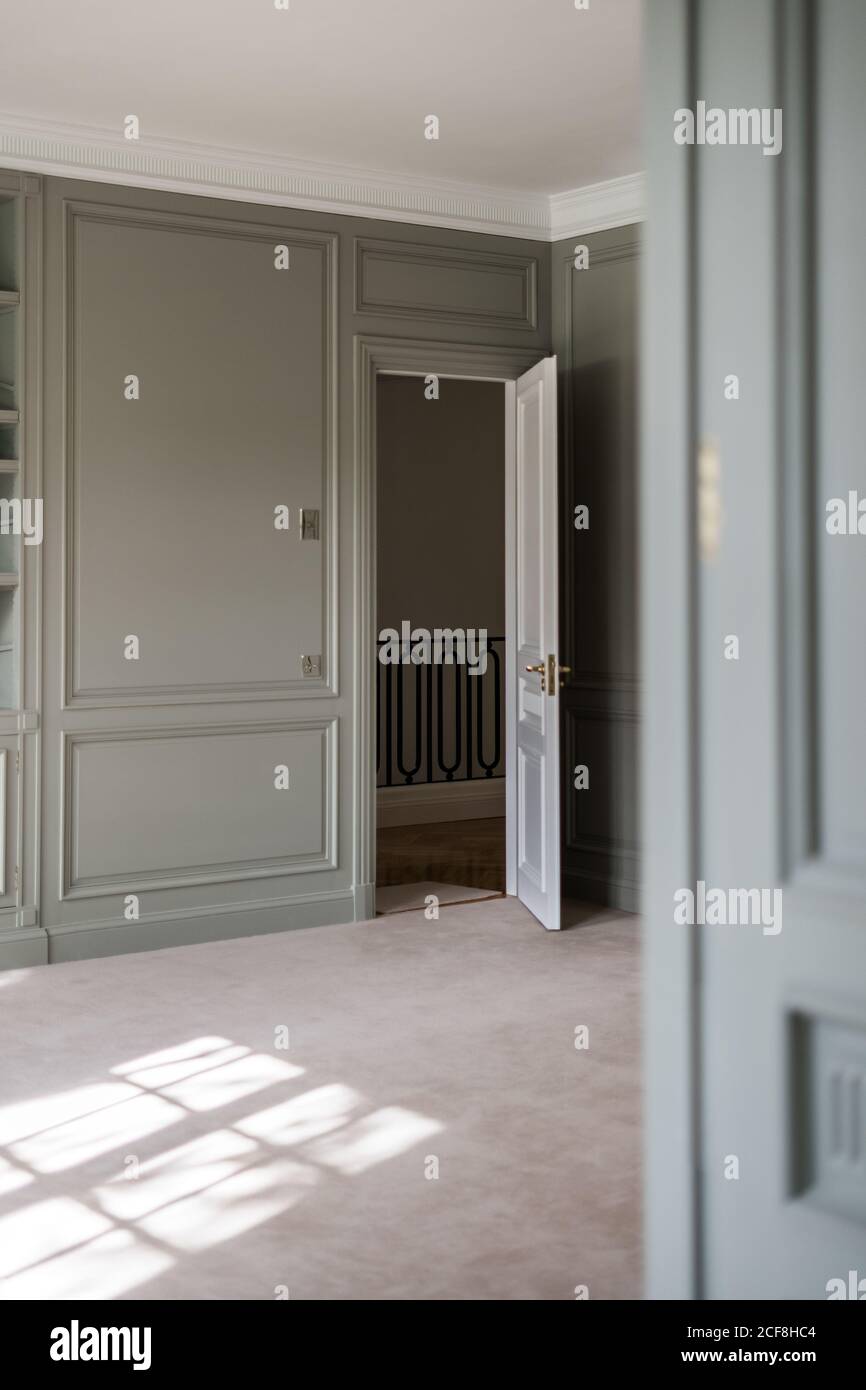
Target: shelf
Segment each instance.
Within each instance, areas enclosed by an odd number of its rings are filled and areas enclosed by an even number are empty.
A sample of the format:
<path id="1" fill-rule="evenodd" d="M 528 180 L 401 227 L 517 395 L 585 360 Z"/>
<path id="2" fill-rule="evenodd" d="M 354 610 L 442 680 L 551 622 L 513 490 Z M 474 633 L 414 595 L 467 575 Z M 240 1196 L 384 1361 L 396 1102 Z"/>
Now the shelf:
<path id="1" fill-rule="evenodd" d="M 5 409 L 0 408 L 0 425 L 17 425 L 19 422 L 19 410 Z"/>
<path id="2" fill-rule="evenodd" d="M 7 590 L 19 587 L 20 578 L 18 574 L 13 572 L 0 572 L 0 590 Z"/>
<path id="3" fill-rule="evenodd" d="M 11 290 L 0 290 L 0 312 L 18 307 L 20 303 L 20 292 Z"/>
<path id="4" fill-rule="evenodd" d="M 0 458 L 0 475 L 5 474 L 17 474 L 20 469 L 20 464 L 18 459 L 4 459 Z"/>

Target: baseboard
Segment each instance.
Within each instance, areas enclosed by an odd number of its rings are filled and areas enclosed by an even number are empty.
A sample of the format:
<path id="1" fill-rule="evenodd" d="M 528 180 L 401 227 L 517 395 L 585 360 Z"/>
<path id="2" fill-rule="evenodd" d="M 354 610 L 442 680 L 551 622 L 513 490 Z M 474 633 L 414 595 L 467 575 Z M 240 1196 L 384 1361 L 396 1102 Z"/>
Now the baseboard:
<path id="1" fill-rule="evenodd" d="M 48 964 L 48 939 L 45 931 L 37 927 L 19 927 L 0 930 L 0 971 Z"/>
<path id="2" fill-rule="evenodd" d="M 115 919 L 104 921 L 73 923 L 47 928 L 49 964 L 288 931 L 314 926 L 335 925 L 353 921 L 354 897 L 351 888 L 331 893 L 312 894 L 297 898 L 258 904 L 227 905 L 221 908 L 196 909 L 180 914 L 160 913 L 132 922 Z"/>
<path id="3" fill-rule="evenodd" d="M 354 918 L 355 922 L 370 921 L 375 917 L 375 883 L 363 883 L 355 885 L 353 889 L 354 905 Z"/>
<path id="4" fill-rule="evenodd" d="M 640 886 L 635 882 L 565 869 L 562 875 L 563 892 L 565 896 L 586 902 L 593 903 L 630 913 L 638 913 L 640 909 Z"/>
<path id="5" fill-rule="evenodd" d="M 379 788 L 377 792 L 377 823 L 380 828 L 411 824 L 418 824 L 505 816 L 505 778 L 455 782 L 447 782 Z"/>

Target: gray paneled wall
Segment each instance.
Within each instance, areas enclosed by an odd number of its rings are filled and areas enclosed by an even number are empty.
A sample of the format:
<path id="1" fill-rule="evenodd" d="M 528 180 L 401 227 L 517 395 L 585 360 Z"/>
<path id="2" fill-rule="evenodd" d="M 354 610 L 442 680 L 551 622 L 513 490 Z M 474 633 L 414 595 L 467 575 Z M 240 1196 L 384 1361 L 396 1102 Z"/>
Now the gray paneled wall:
<path id="1" fill-rule="evenodd" d="M 353 673 L 357 651 L 351 614 L 355 491 L 353 340 L 358 333 L 549 352 L 550 247 L 538 243 L 49 178 L 34 186 L 45 235 L 44 277 L 30 300 L 44 305 L 44 381 L 35 358 L 28 366 L 29 397 L 44 391 L 43 699 L 31 680 L 9 720 L 8 755 L 22 750 L 26 786 L 41 782 L 41 817 L 30 800 L 6 796 L 7 817 L 20 804 L 28 833 L 14 839 L 19 866 L 15 924 L 0 940 L 0 962 L 20 965 L 351 919 L 364 899 L 353 882 Z M 24 635 L 25 670 L 39 641 L 38 610 L 30 604 Z M 299 509 L 319 512 L 319 539 L 300 538 Z M 275 529 L 274 508 L 286 505 L 291 529 Z M 288 249 L 288 269 L 275 267 L 276 246 Z M 34 870 L 41 826 L 41 873 Z"/>
<path id="2" fill-rule="evenodd" d="M 561 694 L 564 887 L 573 896 L 636 911 L 640 880 L 638 810 L 639 662 L 637 596 L 637 365 L 639 228 L 626 227 L 555 243 L 552 256 L 553 341 L 559 364 L 561 533 L 560 538 L 560 659 L 573 670 Z M 589 508 L 589 529 L 575 529 L 574 520 L 576 506 Z M 575 789 L 575 766 L 588 767 L 589 787 Z M 588 256 L 574 254 L 583 245 Z"/>
<path id="3" fill-rule="evenodd" d="M 564 695 L 564 860 L 569 891 L 634 907 L 637 878 L 636 774 L 637 702 L 633 427 L 636 237 L 632 228 L 588 237 L 590 269 L 572 270 L 573 245 L 533 242 L 15 174 L 0 186 L 19 198 L 7 277 L 26 276 L 28 290 L 18 351 L 27 445 L 7 433 L 4 454 L 22 453 L 28 495 L 45 495 L 45 543 L 24 559 L 18 662 L 22 673 L 5 717 L 4 889 L 9 912 L 0 936 L 0 963 L 23 964 L 350 919 L 365 899 L 353 879 L 353 513 L 356 483 L 353 342 L 357 334 L 537 351 L 561 358 L 563 658 L 576 672 Z M 591 765 L 591 791 L 574 793 L 569 769 L 579 761 Z M 319 513 L 318 539 L 301 539 L 299 509 Z M 578 501 L 591 506 L 590 532 L 575 533 L 570 517 Z M 289 530 L 273 525 L 278 506 L 288 508 Z M 275 247 L 286 247 L 288 268 L 277 269 Z M 44 331 L 44 375 L 37 348 Z"/>

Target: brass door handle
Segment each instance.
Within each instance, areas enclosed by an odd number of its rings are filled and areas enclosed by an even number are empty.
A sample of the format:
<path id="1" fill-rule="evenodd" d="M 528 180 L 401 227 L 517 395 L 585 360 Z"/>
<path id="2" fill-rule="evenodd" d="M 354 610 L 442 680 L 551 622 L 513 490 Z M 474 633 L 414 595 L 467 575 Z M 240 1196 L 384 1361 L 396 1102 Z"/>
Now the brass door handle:
<path id="1" fill-rule="evenodd" d="M 542 693 L 546 693 L 546 663 L 542 663 L 535 665 L 526 665 L 525 670 L 529 673 L 539 673 L 541 677 L 540 687 Z"/>

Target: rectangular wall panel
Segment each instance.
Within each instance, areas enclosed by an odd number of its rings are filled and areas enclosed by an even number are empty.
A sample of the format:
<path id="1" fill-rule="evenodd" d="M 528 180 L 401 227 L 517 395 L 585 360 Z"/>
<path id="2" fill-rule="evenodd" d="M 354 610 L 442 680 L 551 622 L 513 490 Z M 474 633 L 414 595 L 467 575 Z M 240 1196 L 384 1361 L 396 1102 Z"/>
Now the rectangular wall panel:
<path id="1" fill-rule="evenodd" d="M 329 598 L 333 461 L 329 238 L 140 211 L 68 204 L 66 241 L 68 413 L 66 425 L 67 556 L 66 689 L 69 702 L 116 704 L 308 695 L 331 679 Z M 300 539 L 299 509 L 322 513 L 319 540 Z M 302 656 L 322 656 L 322 677 L 304 678 Z M 287 508 L 288 529 L 276 528 L 276 508 Z M 279 245 L 286 247 L 287 269 L 275 268 Z M 138 638 L 138 656 L 130 657 L 129 638 Z"/>
<path id="2" fill-rule="evenodd" d="M 559 366 L 561 464 L 560 597 L 560 659 L 573 670 L 562 691 L 564 819 L 563 862 L 568 893 L 632 911 L 639 907 L 638 740 L 640 701 L 638 636 L 637 455 L 637 392 L 639 228 L 625 227 L 557 243 L 554 252 L 554 337 Z M 576 790 L 573 785 L 575 764 L 589 768 L 589 790 Z M 575 247 L 584 246 L 588 259 L 575 266 Z M 579 529 L 575 525 L 575 508 L 587 508 Z"/>
<path id="3" fill-rule="evenodd" d="M 488 251 L 474 251 L 403 242 L 360 239 L 356 240 L 356 312 L 444 320 L 482 326 L 533 329 L 537 327 L 537 285 L 538 263 L 535 258 Z"/>
<path id="4" fill-rule="evenodd" d="M 66 896 L 83 896 L 302 872 L 334 867 L 334 723 L 305 721 L 286 725 L 193 731 L 168 728 L 68 735 L 65 740 L 64 849 L 64 884 Z M 288 788 L 277 788 L 278 768 L 288 768 Z"/>

